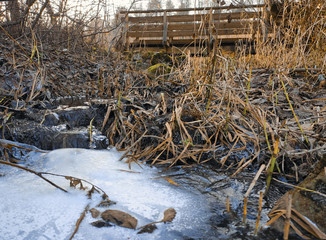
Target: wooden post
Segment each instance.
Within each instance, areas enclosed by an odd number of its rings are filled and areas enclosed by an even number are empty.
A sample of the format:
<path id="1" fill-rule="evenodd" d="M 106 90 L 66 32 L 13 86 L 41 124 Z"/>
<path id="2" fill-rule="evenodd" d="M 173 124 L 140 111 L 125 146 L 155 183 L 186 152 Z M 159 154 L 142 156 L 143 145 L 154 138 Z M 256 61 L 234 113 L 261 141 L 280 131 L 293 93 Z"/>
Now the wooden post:
<path id="1" fill-rule="evenodd" d="M 128 24 L 129 20 L 129 18 L 128 11 L 125 16 L 125 31 L 124 29 L 125 33 L 125 42 L 126 46 L 125 46 L 127 51 L 129 51 L 129 47 L 130 43 L 129 38 L 127 34 L 129 29 L 129 22 Z"/>
<path id="2" fill-rule="evenodd" d="M 261 22 L 262 20 L 263 36 L 263 42 L 266 42 L 268 37 L 268 28 L 266 23 L 268 23 L 268 13 L 267 6 L 264 6 L 263 9 L 262 13 L 263 15 L 261 19 L 262 19 Z"/>
<path id="3" fill-rule="evenodd" d="M 167 32 L 168 28 L 167 17 L 167 13 L 168 12 L 164 11 L 163 22 L 163 46 L 166 46 L 167 44 Z"/>
<path id="4" fill-rule="evenodd" d="M 209 15 L 209 49 L 208 47 L 209 51 L 210 53 L 213 47 L 213 30 L 214 32 L 213 25 L 213 10 L 211 7 Z"/>
<path id="5" fill-rule="evenodd" d="M 168 45 L 171 46 L 173 45 L 173 37 L 169 37 L 169 40 Z"/>

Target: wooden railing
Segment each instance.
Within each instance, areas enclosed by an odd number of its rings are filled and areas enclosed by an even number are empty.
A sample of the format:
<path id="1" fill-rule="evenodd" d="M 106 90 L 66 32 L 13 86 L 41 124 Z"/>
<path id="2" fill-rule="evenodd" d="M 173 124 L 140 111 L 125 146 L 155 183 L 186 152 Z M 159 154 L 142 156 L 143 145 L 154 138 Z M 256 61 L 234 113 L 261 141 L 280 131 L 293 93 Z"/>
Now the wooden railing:
<path id="1" fill-rule="evenodd" d="M 125 42 L 126 46 L 162 46 L 185 45 L 197 45 L 201 43 L 205 43 L 209 44 L 213 41 L 228 42 L 234 42 L 240 40 L 246 40 L 250 41 L 258 39 L 264 39 L 267 35 L 267 29 L 264 23 L 267 18 L 266 4 L 257 5 L 235 6 L 233 5 L 220 7 L 202 8 L 172 9 L 133 11 L 126 11 L 120 12 L 121 16 L 125 23 Z"/>

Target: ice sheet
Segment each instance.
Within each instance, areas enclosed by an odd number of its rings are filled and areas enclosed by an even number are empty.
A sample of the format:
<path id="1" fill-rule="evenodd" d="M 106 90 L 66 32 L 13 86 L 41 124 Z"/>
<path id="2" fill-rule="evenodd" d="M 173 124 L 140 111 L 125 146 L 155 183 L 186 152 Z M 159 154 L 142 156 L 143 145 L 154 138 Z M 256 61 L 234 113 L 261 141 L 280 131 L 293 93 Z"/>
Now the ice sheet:
<path id="1" fill-rule="evenodd" d="M 157 225 L 158 229 L 151 234 L 137 234 L 137 231 L 116 226 L 105 228 L 97 228 L 90 225 L 95 219 L 88 214 L 82 223 L 74 239 L 162 239 L 183 239 L 187 237 L 197 238 L 205 237 L 205 232 L 209 231 L 208 222 L 210 216 L 205 199 L 178 186 L 173 185 L 162 179 L 153 179 L 158 176 L 158 169 L 147 166 L 132 165 L 131 170 L 139 173 L 124 172 L 120 170 L 130 170 L 127 164 L 122 161 L 118 161 L 122 153 L 113 150 L 60 149 L 52 151 L 46 154 L 34 154 L 26 166 L 37 171 L 43 171 L 68 175 L 81 178 L 89 181 L 101 188 L 108 194 L 110 199 L 118 203 L 109 208 L 127 212 L 138 219 L 138 227 L 153 221 L 161 220 L 165 209 L 172 207 L 176 209 L 177 213 L 176 217 L 172 223 Z M 68 239 L 74 230 L 76 221 L 89 202 L 93 208 L 100 200 L 100 196 L 95 197 L 91 200 L 87 199 L 84 191 L 71 189 L 67 180 L 60 178 L 51 178 L 54 182 L 70 191 L 65 193 L 55 188 L 33 174 L 20 170 L 1 166 L 0 171 L 6 175 L 0 178 L 0 239 L 8 240 L 17 239 Z"/>

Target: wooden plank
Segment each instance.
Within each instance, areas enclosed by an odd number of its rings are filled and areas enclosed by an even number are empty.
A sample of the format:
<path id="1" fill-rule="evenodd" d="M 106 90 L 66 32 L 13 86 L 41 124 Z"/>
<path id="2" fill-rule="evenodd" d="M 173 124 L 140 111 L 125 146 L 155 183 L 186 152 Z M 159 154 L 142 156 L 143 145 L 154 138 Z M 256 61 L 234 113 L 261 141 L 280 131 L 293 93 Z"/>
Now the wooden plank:
<path id="1" fill-rule="evenodd" d="M 218 38 L 216 39 L 222 43 L 234 43 L 243 40 L 249 41 L 253 40 L 251 34 L 240 34 L 238 35 L 221 35 L 217 37 Z M 136 46 L 144 46 L 149 45 L 153 46 L 154 45 L 158 46 L 162 46 L 162 40 L 144 39 L 146 40 L 142 40 L 136 41 L 131 42 L 131 45 Z M 193 40 L 195 39 L 175 39 L 171 42 L 168 43 L 172 46 L 175 45 L 181 45 L 186 46 L 193 45 L 195 41 Z M 196 40 L 197 45 L 199 42 L 200 46 L 207 44 L 208 38 L 204 39 L 198 40 Z"/>
<path id="2" fill-rule="evenodd" d="M 252 26 L 257 27 L 259 24 L 259 20 L 251 20 L 247 21 L 235 21 L 230 23 L 225 21 L 223 22 L 219 21 L 217 22 L 213 22 L 214 27 L 220 29 L 242 28 L 244 28 Z M 179 23 L 175 23 L 173 24 L 169 24 L 168 28 L 170 31 L 175 30 L 190 30 L 197 31 L 200 29 L 208 29 L 208 23 L 207 25 L 200 23 L 187 23 L 183 24 Z"/>
<path id="3" fill-rule="evenodd" d="M 208 56 L 209 51 L 208 51 L 207 47 L 203 46 L 203 47 L 184 45 L 186 46 L 177 46 L 179 47 L 172 46 L 169 48 L 168 49 L 164 49 L 165 52 L 169 54 L 189 54 L 187 53 L 193 54 L 197 54 L 197 56 L 201 56 L 203 58 L 207 58 Z M 161 48 L 155 47 L 150 47 L 142 45 L 141 46 L 137 46 L 138 49 L 142 49 L 142 50 L 155 52 L 159 50 Z M 225 51 L 234 51 L 234 46 L 226 46 L 222 45 L 218 47 Z"/>
<path id="4" fill-rule="evenodd" d="M 248 28 L 252 26 L 256 29 L 260 22 L 259 20 L 251 20 L 249 21 L 244 21 L 224 22 L 219 21 L 217 22 L 213 22 L 213 27 L 219 29 L 244 28 Z M 208 30 L 208 24 L 196 23 L 184 23 L 186 24 L 178 23 L 173 23 L 168 25 L 168 29 L 169 31 L 182 30 L 189 30 L 197 32 L 199 31 Z M 135 25 L 131 27 L 130 27 L 128 31 L 131 32 L 154 32 L 163 31 L 163 25 Z"/>
<path id="5" fill-rule="evenodd" d="M 132 23 L 158 23 L 162 24 L 163 22 L 163 16 L 148 16 L 144 17 L 129 17 L 129 22 Z"/>
<path id="6" fill-rule="evenodd" d="M 217 13 L 213 14 L 213 20 L 226 20 L 231 21 L 237 19 L 243 19 L 254 18 L 259 16 L 260 12 L 237 12 L 235 13 L 221 13 L 217 14 Z M 172 22 L 192 22 L 201 21 L 206 19 L 208 22 L 209 18 L 209 15 L 205 14 L 195 14 L 193 15 L 183 15 L 167 16 L 167 20 L 169 23 Z M 159 16 L 135 17 L 130 17 L 129 15 L 129 22 L 132 23 L 158 23 L 162 24 L 163 22 L 163 16 Z"/>
<path id="7" fill-rule="evenodd" d="M 167 43 L 167 39 L 168 25 L 167 18 L 167 14 L 168 13 L 164 12 L 163 21 L 163 45 L 165 46 Z"/>
<path id="8" fill-rule="evenodd" d="M 232 20 L 241 19 L 246 19 L 255 18 L 259 16 L 260 15 L 256 12 L 238 12 L 234 13 L 228 13 L 212 14 L 212 18 L 214 21 L 217 20 L 227 20 L 232 23 Z M 191 22 L 202 21 L 206 19 L 207 23 L 209 20 L 209 15 L 201 14 L 197 14 L 193 15 L 184 15 L 172 16 L 168 16 L 168 22 Z"/>
<path id="9" fill-rule="evenodd" d="M 218 13 L 213 13 L 213 8 L 202 8 L 202 13 L 167 16 L 169 11 L 154 11 L 165 14 L 161 16 L 132 17 L 128 14 L 130 27 L 127 32 L 127 39 L 131 40 L 133 45 L 143 45 L 164 46 L 168 43 L 171 45 L 196 45 L 204 43 L 209 47 L 208 43 L 214 39 L 220 41 L 233 43 L 241 39 L 252 40 L 254 36 L 259 38 L 260 34 L 255 36 L 254 32 L 265 33 L 261 36 L 267 36 L 266 27 L 262 29 L 262 22 L 260 18 L 265 18 L 263 12 L 265 5 L 260 5 L 260 8 L 255 13 L 252 8 L 247 11 L 227 13 L 226 12 Z M 142 11 L 138 13 L 153 13 L 153 11 Z M 249 6 L 243 6 L 244 10 Z M 178 10 L 174 12 L 186 12 Z"/>
<path id="10" fill-rule="evenodd" d="M 188 31 L 178 31 L 170 32 L 169 30 L 168 35 L 170 37 L 192 37 L 205 36 L 209 36 L 211 35 L 212 37 L 217 34 L 218 35 L 240 34 L 241 34 L 245 33 L 250 35 L 251 31 L 250 29 L 221 29 L 213 32 L 207 31 L 200 32 Z"/>
<path id="11" fill-rule="evenodd" d="M 144 40 L 134 41 L 130 44 L 135 45 L 139 45 L 137 46 L 141 45 L 143 46 L 144 45 L 155 45 L 162 46 L 162 40 L 156 40 L 151 39 L 147 40 Z"/>
<path id="12" fill-rule="evenodd" d="M 160 13 L 165 11 L 168 12 L 180 12 L 199 11 L 205 11 L 205 10 L 209 11 L 210 9 L 217 10 L 223 10 L 240 9 L 261 8 L 266 6 L 266 4 L 261 4 L 241 5 L 235 5 L 231 4 L 227 6 L 213 7 L 209 7 L 193 8 L 173 9 L 166 9 L 146 10 L 140 10 L 124 11 L 120 11 L 121 14 L 125 14 L 127 13 L 131 14 L 148 13 Z"/>
<path id="13" fill-rule="evenodd" d="M 214 21 L 213 23 L 215 27 L 220 29 L 231 28 L 243 28 L 251 26 L 257 27 L 258 26 L 260 21 L 258 20 L 244 20 L 240 21 L 235 21 L 228 23 L 230 22 L 224 21 Z M 198 29 L 208 29 L 208 24 L 200 23 L 170 23 L 172 24 L 168 24 L 168 30 L 172 31 L 173 30 L 191 30 L 198 31 Z M 129 28 L 128 32 L 139 31 L 163 31 L 163 25 L 134 25 Z"/>
<path id="14" fill-rule="evenodd" d="M 236 28 L 234 29 L 241 28 L 248 28 L 252 26 L 256 27 L 257 26 L 259 25 L 259 21 L 261 20 L 243 20 L 239 21 L 227 22 L 218 21 L 214 21 L 213 24 L 215 28 L 220 29 L 227 29 Z"/>
<path id="15" fill-rule="evenodd" d="M 160 40 L 141 40 L 139 41 L 135 41 L 131 43 L 134 46 L 159 46 L 163 47 L 162 45 L 162 41 Z M 183 39 L 181 40 L 173 40 L 173 42 L 169 42 L 170 45 L 183 45 L 181 46 L 192 45 L 194 42 L 194 40 L 190 39 Z"/>
<path id="16" fill-rule="evenodd" d="M 134 25 L 130 27 L 128 31 L 132 32 L 133 31 L 163 31 L 163 26 L 162 24 L 158 25 L 148 25 L 142 24 L 140 25 Z"/>
<path id="17" fill-rule="evenodd" d="M 193 37 L 202 36 L 213 35 L 218 34 L 216 35 L 240 34 L 244 33 L 249 34 L 252 30 L 249 28 L 232 28 L 228 29 L 222 29 L 214 30 L 213 28 L 213 32 L 208 30 L 206 31 L 197 31 L 187 30 L 171 31 L 167 31 L 167 37 Z M 149 32 L 128 32 L 127 35 L 129 37 L 150 38 L 155 37 L 155 38 L 159 37 L 163 39 L 163 31 L 153 31 Z"/>
<path id="18" fill-rule="evenodd" d="M 133 37 L 148 38 L 158 38 L 158 37 L 162 39 L 163 35 L 163 31 L 152 31 L 150 32 L 127 32 L 127 36 L 129 37 Z"/>

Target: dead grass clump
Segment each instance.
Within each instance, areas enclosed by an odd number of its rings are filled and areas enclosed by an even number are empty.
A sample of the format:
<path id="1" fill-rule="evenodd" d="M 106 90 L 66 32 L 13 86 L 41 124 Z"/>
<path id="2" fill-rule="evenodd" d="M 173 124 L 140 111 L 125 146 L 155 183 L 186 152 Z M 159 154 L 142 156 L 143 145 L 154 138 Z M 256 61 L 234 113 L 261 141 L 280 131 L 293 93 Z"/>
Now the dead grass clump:
<path id="1" fill-rule="evenodd" d="M 326 38 L 325 31 L 326 3 L 322 0 L 313 0 L 311 1 L 303 1 L 299 2 L 293 1 L 287 1 L 275 2 L 271 7 L 272 11 L 267 24 L 271 30 L 267 33 L 269 38 L 267 42 L 258 41 L 256 48 L 256 55 L 252 57 L 256 67 L 280 70 L 295 68 L 320 68 L 325 70 L 325 48 Z"/>
<path id="2" fill-rule="evenodd" d="M 325 120 L 325 107 L 322 89 L 318 88 L 317 77 L 325 73 L 325 50 L 321 47 L 325 37 L 323 33 L 324 29 L 325 3 L 321 1 L 310 1 L 306 6 L 294 2 L 281 4 L 276 15 L 270 16 L 270 24 L 273 30 L 266 41 L 257 41 L 255 47 L 256 55 L 251 55 L 240 49 L 235 55 L 227 55 L 215 46 L 214 52 L 209 56 L 191 56 L 185 52 L 186 57 L 181 65 L 171 67 L 171 72 L 148 78 L 144 74 L 143 79 L 147 79 L 141 90 L 134 91 L 135 78 L 129 81 L 132 91 L 121 93 L 129 99 L 145 98 L 150 106 L 136 104 L 137 100 L 132 102 L 133 108 L 130 114 L 119 110 L 116 119 L 111 125 L 108 134 L 113 144 L 127 149 L 129 161 L 149 161 L 153 164 L 166 164 L 170 166 L 180 163 L 184 164 L 201 163 L 212 160 L 223 167 L 234 168 L 235 174 L 256 161 L 266 163 L 270 173 L 275 174 L 274 166 L 283 172 L 287 169 L 291 169 L 298 182 L 299 170 L 325 152 L 325 137 L 322 131 Z M 113 139 L 114 133 L 118 133 L 119 139 Z M 283 156 L 281 163 L 276 160 Z M 313 85 L 308 81 L 314 81 Z"/>
<path id="3" fill-rule="evenodd" d="M 296 173 L 306 160 L 325 150 L 325 108 L 322 90 L 311 85 L 306 79 L 310 79 L 317 83 L 316 77 L 325 73 L 325 53 L 322 42 L 325 38 L 324 30 L 325 2 L 316 0 L 304 6 L 293 3 L 283 3 L 275 15 L 270 16 L 270 24 L 273 30 L 265 42 L 257 41 L 255 47 L 256 55 L 247 54 L 247 48 L 229 56 L 216 46 L 210 56 L 192 56 L 185 51 L 179 61 L 171 60 L 162 71 L 145 72 L 138 66 L 142 59 L 138 59 L 136 65 L 132 54 L 126 59 L 118 55 L 109 66 L 99 61 L 91 33 L 81 35 L 85 44 L 91 45 L 91 50 L 85 52 L 85 59 L 79 55 L 80 69 L 75 74 L 69 73 L 68 64 L 61 65 L 67 72 L 62 73 L 52 70 L 47 70 L 50 63 L 42 62 L 41 33 L 52 20 L 42 20 L 35 26 L 40 32 L 32 32 L 31 50 L 23 51 L 27 62 L 35 63 L 36 74 L 27 98 L 31 101 L 45 92 L 36 88 L 40 81 L 46 81 L 54 88 L 66 89 L 66 95 L 73 95 L 78 88 L 81 95 L 85 94 L 87 99 L 102 98 L 107 105 L 106 114 L 101 126 L 109 138 L 110 144 L 127 151 L 126 155 L 130 161 L 149 161 L 153 164 L 165 164 L 169 166 L 181 163 L 185 164 L 200 163 L 211 161 L 218 163 L 222 167 L 234 168 L 236 173 L 249 166 L 255 161 L 264 162 L 269 166 L 273 166 L 281 154 L 295 160 L 281 164 L 293 166 Z M 69 58 L 71 46 L 76 46 L 70 37 L 75 33 L 85 33 L 85 28 L 79 26 L 79 21 L 69 22 L 66 15 L 60 15 L 63 33 L 67 33 L 65 44 L 59 46 L 65 49 L 56 52 L 59 59 L 63 56 Z M 87 69 L 90 65 L 94 67 L 92 71 Z M 198 52 L 206 52 L 201 48 Z"/>

